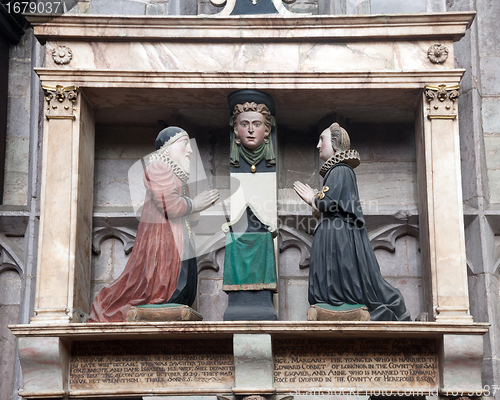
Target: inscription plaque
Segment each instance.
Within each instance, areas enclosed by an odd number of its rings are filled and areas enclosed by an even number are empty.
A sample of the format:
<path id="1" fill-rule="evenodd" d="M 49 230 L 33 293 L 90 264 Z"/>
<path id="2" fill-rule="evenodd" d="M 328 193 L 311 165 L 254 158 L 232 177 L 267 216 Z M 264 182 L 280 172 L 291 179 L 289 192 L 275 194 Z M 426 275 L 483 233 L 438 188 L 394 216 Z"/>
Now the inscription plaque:
<path id="1" fill-rule="evenodd" d="M 435 339 L 357 339 L 273 339 L 274 365 L 274 376 L 275 384 L 278 389 L 295 390 L 301 388 L 354 388 L 358 391 L 380 389 L 397 390 L 401 388 L 413 388 L 429 392 L 436 389 L 438 382 L 437 347 Z"/>
<path id="2" fill-rule="evenodd" d="M 194 387 L 217 388 L 228 388 L 234 386 L 234 368 L 233 345 L 231 339 L 201 339 L 196 340 L 156 340 L 98 341 L 73 342 L 71 351 L 70 368 L 70 389 L 98 389 L 105 390 L 130 387 L 159 388 L 190 388 Z"/>

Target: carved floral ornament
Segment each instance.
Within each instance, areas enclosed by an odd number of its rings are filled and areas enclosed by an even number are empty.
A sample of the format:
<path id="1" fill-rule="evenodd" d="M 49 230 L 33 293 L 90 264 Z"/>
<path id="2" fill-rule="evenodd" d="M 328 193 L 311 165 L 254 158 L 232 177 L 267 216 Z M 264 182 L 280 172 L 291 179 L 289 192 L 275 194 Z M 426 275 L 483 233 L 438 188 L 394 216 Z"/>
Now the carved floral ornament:
<path id="1" fill-rule="evenodd" d="M 429 105 L 427 106 L 428 116 L 429 119 L 456 119 L 457 115 L 457 106 L 456 101 L 460 95 L 460 85 L 446 86 L 444 83 L 438 86 L 428 85 L 425 86 L 425 95 Z"/>
<path id="2" fill-rule="evenodd" d="M 47 119 L 76 119 L 72 112 L 76 110 L 76 102 L 78 97 L 79 89 L 75 86 L 64 87 L 61 84 L 54 87 L 42 85 L 44 92 L 45 98 L 47 105 L 45 112 Z"/>
<path id="3" fill-rule="evenodd" d="M 53 49 L 52 53 L 52 57 L 55 63 L 62 65 L 67 64 L 71 61 L 72 57 L 72 51 L 69 47 L 65 46 L 58 46 L 57 48 Z"/>
<path id="4" fill-rule="evenodd" d="M 428 49 L 428 57 L 431 62 L 435 64 L 441 64 L 445 62 L 447 60 L 448 56 L 448 50 L 445 46 L 440 43 L 436 43 Z"/>

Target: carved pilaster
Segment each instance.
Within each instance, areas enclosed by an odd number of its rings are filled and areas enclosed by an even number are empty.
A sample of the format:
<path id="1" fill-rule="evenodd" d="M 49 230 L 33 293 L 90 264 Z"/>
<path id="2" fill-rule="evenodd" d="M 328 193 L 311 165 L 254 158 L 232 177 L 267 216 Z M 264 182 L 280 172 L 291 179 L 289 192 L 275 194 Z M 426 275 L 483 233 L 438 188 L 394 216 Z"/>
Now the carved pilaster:
<path id="1" fill-rule="evenodd" d="M 456 101 L 460 95 L 459 88 L 460 90 L 460 85 L 447 86 L 443 84 L 438 86 L 428 85 L 425 86 L 425 95 L 428 102 L 427 110 L 428 112 L 427 119 L 456 119 L 458 115 Z"/>
<path id="2" fill-rule="evenodd" d="M 74 114 L 77 110 L 76 106 L 79 92 L 79 89 L 75 86 L 64 87 L 58 84 L 56 87 L 46 86 L 42 86 L 45 96 L 46 103 L 45 112 L 46 119 L 70 119 L 74 120 L 76 118 Z"/>
<path id="3" fill-rule="evenodd" d="M 462 182 L 460 164 L 460 142 L 458 122 L 458 106 L 456 101 L 459 96 L 459 85 L 447 86 L 443 84 L 438 86 L 429 85 L 425 86 L 416 116 L 416 143 L 419 202 L 419 225 L 425 295 L 429 314 L 433 321 L 469 324 L 473 322 L 469 309 L 468 286 L 462 199 Z"/>

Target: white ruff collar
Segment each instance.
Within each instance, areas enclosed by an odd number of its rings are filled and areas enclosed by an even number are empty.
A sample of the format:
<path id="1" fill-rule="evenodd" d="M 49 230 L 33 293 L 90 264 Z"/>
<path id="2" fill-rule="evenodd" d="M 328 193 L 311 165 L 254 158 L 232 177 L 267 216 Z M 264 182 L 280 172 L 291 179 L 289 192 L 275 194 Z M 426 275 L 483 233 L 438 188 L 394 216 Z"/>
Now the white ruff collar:
<path id="1" fill-rule="evenodd" d="M 170 158 L 168 154 L 168 147 L 183 136 L 189 137 L 187 133 L 183 129 L 177 133 L 161 146 L 161 148 L 152 154 L 149 159 L 149 164 L 155 161 L 161 161 L 167 163 L 172 169 L 175 175 L 184 183 L 188 181 L 190 174 L 185 172 L 180 165 L 179 165 Z"/>
<path id="2" fill-rule="evenodd" d="M 342 162 L 347 164 L 352 168 L 356 168 L 360 163 L 360 158 L 359 153 L 355 150 L 348 150 L 336 153 L 325 162 L 321 168 L 319 173 L 323 178 L 327 172 L 335 165 Z"/>
<path id="3" fill-rule="evenodd" d="M 149 159 L 149 164 L 155 161 L 160 161 L 164 162 L 169 165 L 176 176 L 184 183 L 188 181 L 190 175 L 183 170 L 181 166 L 180 166 L 169 157 L 167 151 L 162 147 L 161 149 L 151 155 Z"/>

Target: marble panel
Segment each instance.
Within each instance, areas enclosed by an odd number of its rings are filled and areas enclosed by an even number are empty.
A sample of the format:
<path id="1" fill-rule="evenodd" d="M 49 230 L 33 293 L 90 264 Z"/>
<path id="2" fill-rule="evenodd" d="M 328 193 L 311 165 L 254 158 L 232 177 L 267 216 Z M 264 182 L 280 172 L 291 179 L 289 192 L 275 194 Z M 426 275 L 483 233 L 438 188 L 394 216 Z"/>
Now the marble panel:
<path id="1" fill-rule="evenodd" d="M 271 335 L 267 334 L 235 334 L 233 338 L 235 373 L 235 387 L 248 389 L 255 388 L 273 388 L 273 357 L 271 339 Z"/>
<path id="2" fill-rule="evenodd" d="M 69 359 L 69 354 L 68 347 L 60 338 L 54 337 L 22 337 L 18 339 L 19 354 L 23 375 L 23 389 L 26 391 L 35 391 L 39 392 L 56 390 L 60 391 L 67 390 L 68 381 Z"/>
<path id="3" fill-rule="evenodd" d="M 416 0 L 410 2 L 406 0 L 371 0 L 371 14 L 386 14 L 409 13 L 421 13 L 427 11 L 426 6 L 426 0 Z"/>
<path id="4" fill-rule="evenodd" d="M 475 390 L 481 389 L 481 367 L 483 355 L 483 339 L 481 336 L 453 335 L 444 335 L 443 339 L 442 360 L 440 365 L 442 377 L 441 382 L 443 392 L 458 387 L 464 387 Z"/>
<path id="5" fill-rule="evenodd" d="M 407 70 L 420 69 L 434 70 L 439 69 L 452 69 L 455 67 L 454 62 L 454 46 L 452 41 L 448 40 L 443 40 L 438 42 L 442 44 L 448 49 L 448 58 L 443 64 L 433 64 L 428 57 L 428 49 L 437 42 L 435 41 L 421 41 L 417 43 L 403 42 L 399 41 L 394 43 L 394 49 L 395 69 Z"/>
<path id="6" fill-rule="evenodd" d="M 382 70 L 390 70 L 394 69 L 394 55 L 392 45 L 377 43 L 355 43 L 331 43 L 327 44 L 319 43 L 304 43 L 300 45 L 300 58 L 299 71 L 316 72 L 345 71 Z"/>
<path id="7" fill-rule="evenodd" d="M 79 43 L 58 41 L 47 43 L 47 67 L 60 68 L 52 59 L 51 52 L 57 45 L 64 45 L 72 48 L 73 58 L 70 64 L 61 68 L 104 69 L 154 71 L 181 71 L 212 72 L 225 71 L 264 72 L 269 71 L 292 72 L 298 71 L 305 72 L 383 71 L 407 69 L 412 70 L 428 70 L 453 68 L 453 47 L 451 42 L 447 43 L 451 54 L 448 61 L 441 65 L 432 64 L 427 58 L 427 50 L 435 42 L 425 41 L 414 43 L 401 41 L 394 44 L 380 42 L 322 43 L 312 39 L 300 43 L 217 43 L 209 45 L 201 43 L 167 42 L 135 42 L 109 43 L 103 42 Z"/>

